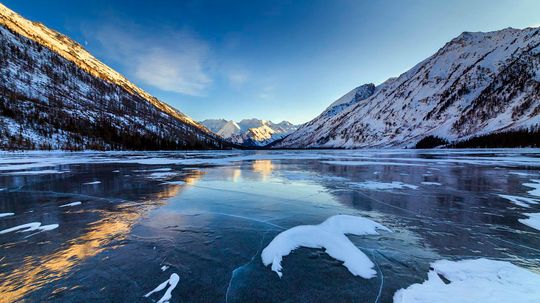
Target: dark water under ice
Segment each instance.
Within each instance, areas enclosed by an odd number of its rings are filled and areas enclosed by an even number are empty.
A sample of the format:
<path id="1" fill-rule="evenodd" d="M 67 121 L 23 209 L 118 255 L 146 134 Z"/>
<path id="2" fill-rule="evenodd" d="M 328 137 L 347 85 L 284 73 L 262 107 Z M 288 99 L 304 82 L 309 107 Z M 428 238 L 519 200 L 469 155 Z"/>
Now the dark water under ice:
<path id="1" fill-rule="evenodd" d="M 0 233 L 0 302 L 155 302 L 161 298 L 162 292 L 148 298 L 142 297 L 176 272 L 181 280 L 172 292 L 172 302 L 391 302 L 395 291 L 425 280 L 430 262 L 442 259 L 456 260 L 484 257 L 507 261 L 540 273 L 540 232 L 518 221 L 540 211 L 540 204 L 517 205 L 499 195 L 511 195 L 534 199 L 533 188 L 522 185 L 540 178 L 540 150 L 432 151 L 400 151 L 326 151 L 127 153 L 56 153 L 0 154 L 0 213 L 15 213 L 0 218 L 0 230 L 38 221 L 42 225 L 59 224 L 54 230 Z M 297 225 L 316 224 L 335 214 L 359 215 L 383 224 L 394 231 L 378 235 L 348 237 L 376 264 L 377 277 L 370 279 L 355 277 L 338 261 L 331 258 L 320 249 L 301 248 L 284 258 L 282 279 L 261 262 L 260 251 L 280 232 Z M 59 207 L 72 202 L 82 202 L 78 205 Z"/>

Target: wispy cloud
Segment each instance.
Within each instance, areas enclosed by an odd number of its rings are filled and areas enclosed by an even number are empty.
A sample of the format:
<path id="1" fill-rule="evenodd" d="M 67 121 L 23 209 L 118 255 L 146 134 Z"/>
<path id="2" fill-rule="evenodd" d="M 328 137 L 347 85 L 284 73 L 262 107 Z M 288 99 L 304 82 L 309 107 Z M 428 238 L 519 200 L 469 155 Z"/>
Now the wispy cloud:
<path id="1" fill-rule="evenodd" d="M 167 91 L 196 96 L 204 96 L 212 81 L 208 71 L 210 59 L 208 44 L 187 30 L 169 29 L 157 29 L 158 34 L 148 29 L 134 25 L 110 23 L 93 29 L 91 35 L 100 45 L 106 56 L 122 65 L 127 72 L 129 77 L 133 77 L 145 84 Z"/>

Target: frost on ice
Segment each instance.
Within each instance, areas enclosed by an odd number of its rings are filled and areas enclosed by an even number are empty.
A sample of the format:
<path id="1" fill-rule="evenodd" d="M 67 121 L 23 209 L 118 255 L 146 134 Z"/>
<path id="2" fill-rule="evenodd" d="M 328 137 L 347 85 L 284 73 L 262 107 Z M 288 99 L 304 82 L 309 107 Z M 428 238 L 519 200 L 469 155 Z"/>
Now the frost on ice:
<path id="1" fill-rule="evenodd" d="M 263 251 L 261 255 L 262 261 L 265 266 L 272 264 L 272 270 L 276 272 L 280 278 L 282 274 L 281 262 L 283 257 L 288 255 L 294 250 L 300 247 L 317 248 L 324 248 L 329 256 L 344 262 L 343 265 L 354 275 L 369 279 L 376 276 L 376 271 L 373 269 L 374 265 L 371 260 L 348 239 L 344 234 L 361 235 L 374 235 L 378 234 L 377 229 L 384 230 L 390 232 L 388 228 L 378 223 L 368 219 L 360 217 L 345 215 L 337 215 L 329 218 L 319 225 L 307 225 L 297 226 L 287 230 L 277 235 Z"/>
<path id="2" fill-rule="evenodd" d="M 144 297 L 148 297 L 154 293 L 162 290 L 169 285 L 169 286 L 162 297 L 157 303 L 164 303 L 169 302 L 172 296 L 172 292 L 175 288 L 179 282 L 179 278 L 178 274 L 174 273 L 170 275 L 170 278 L 159 285 L 153 290 L 146 294 Z"/>
<path id="3" fill-rule="evenodd" d="M 527 219 L 518 219 L 519 222 L 537 230 L 540 230 L 540 213 L 526 213 L 525 215 L 529 216 L 528 217 Z"/>
<path id="4" fill-rule="evenodd" d="M 478 259 L 457 261 L 440 260 L 431 264 L 431 269 L 428 273 L 428 279 L 421 284 L 414 284 L 404 289 L 398 290 L 394 296 L 394 303 L 431 303 L 436 302 L 441 303 L 450 302 L 454 303 L 465 302 L 477 302 L 488 303 L 511 302 L 529 303 L 540 302 L 540 275 L 514 265 L 508 262 L 492 260 L 482 258 Z M 447 279 L 446 284 L 441 276 Z"/>
<path id="5" fill-rule="evenodd" d="M 0 213 L 0 218 L 3 217 L 7 216 L 11 216 L 15 214 L 10 212 L 8 213 Z"/>

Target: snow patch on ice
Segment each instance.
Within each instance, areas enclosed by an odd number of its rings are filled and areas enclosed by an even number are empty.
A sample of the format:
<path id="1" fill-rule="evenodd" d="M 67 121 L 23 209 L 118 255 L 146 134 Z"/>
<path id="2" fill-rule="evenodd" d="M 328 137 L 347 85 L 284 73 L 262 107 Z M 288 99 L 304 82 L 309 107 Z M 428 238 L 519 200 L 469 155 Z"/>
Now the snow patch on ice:
<path id="1" fill-rule="evenodd" d="M 101 181 L 91 181 L 93 182 L 88 182 L 82 184 L 84 185 L 96 185 L 101 183 Z"/>
<path id="2" fill-rule="evenodd" d="M 179 282 L 179 278 L 178 274 L 174 273 L 170 275 L 170 278 L 159 285 L 153 290 L 146 294 L 144 297 L 148 297 L 154 293 L 162 290 L 169 285 L 169 286 L 162 297 L 161 298 L 157 303 L 162 303 L 169 302 L 169 301 L 172 297 L 172 292 L 175 288 Z"/>
<path id="3" fill-rule="evenodd" d="M 0 231 L 0 234 L 4 234 L 16 231 L 19 232 L 27 232 L 39 230 L 40 231 L 49 231 L 55 229 L 60 225 L 56 224 L 44 225 L 42 227 L 41 222 L 32 222 L 30 223 L 24 224 L 16 226 L 11 228 L 5 229 Z"/>
<path id="4" fill-rule="evenodd" d="M 333 258 L 344 262 L 343 264 L 353 275 L 362 277 L 368 279 L 375 277 L 376 273 L 373 262 L 348 239 L 344 234 L 361 235 L 378 235 L 377 229 L 384 230 L 390 232 L 388 228 L 374 221 L 361 217 L 346 215 L 335 215 L 318 225 L 303 225 L 294 227 L 283 232 L 277 235 L 263 251 L 261 255 L 262 261 L 265 266 L 272 264 L 271 268 L 281 277 L 282 275 L 282 269 L 281 262 L 283 257 L 288 255 L 294 250 L 300 247 L 317 248 L 324 248 L 327 254 Z"/>
<path id="5" fill-rule="evenodd" d="M 10 212 L 8 213 L 0 213 L 0 218 L 2 217 L 11 216 L 15 214 Z"/>
<path id="6" fill-rule="evenodd" d="M 175 185 L 184 185 L 187 183 L 184 181 L 165 181 L 167 182 L 163 182 L 162 184 Z"/>
<path id="7" fill-rule="evenodd" d="M 421 184 L 426 185 L 428 185 L 441 186 L 442 184 L 438 182 L 421 182 Z"/>
<path id="8" fill-rule="evenodd" d="M 164 179 L 174 177 L 178 175 L 178 173 L 172 172 L 154 172 L 149 175 L 148 178 L 155 179 Z"/>
<path id="9" fill-rule="evenodd" d="M 77 206 L 82 204 L 82 202 L 78 201 L 74 202 L 73 202 L 61 205 L 58 207 L 68 207 Z"/>
<path id="10" fill-rule="evenodd" d="M 374 181 L 364 181 L 366 182 L 356 183 L 351 183 L 350 182 L 351 186 L 364 189 L 373 190 L 382 190 L 403 189 L 416 189 L 419 187 L 414 185 L 408 184 L 402 182 L 396 181 L 389 183 Z"/>
<path id="11" fill-rule="evenodd" d="M 527 192 L 530 194 L 536 196 L 540 196 L 540 180 L 538 180 L 534 179 L 529 181 L 533 182 L 535 183 L 524 183 L 523 185 L 527 187 L 533 188 L 533 190 Z"/>
<path id="12" fill-rule="evenodd" d="M 431 269 L 428 273 L 428 280 L 420 284 L 414 284 L 404 289 L 398 290 L 394 296 L 394 303 L 426 303 L 436 302 L 441 303 L 450 302 L 454 303 L 463 302 L 477 302 L 488 303 L 511 302 L 529 303 L 540 302 L 540 275 L 514 265 L 512 263 L 481 258 L 479 259 L 456 261 L 440 260 L 431 264 Z M 440 276 L 451 282 L 447 284 Z"/>
<path id="13" fill-rule="evenodd" d="M 540 213 L 527 213 L 524 215 L 526 215 L 530 218 L 524 219 L 518 219 L 519 222 L 537 230 L 540 230 Z"/>
<path id="14" fill-rule="evenodd" d="M 499 196 L 510 201 L 514 204 L 523 207 L 530 207 L 529 204 L 538 204 L 540 201 L 540 200 L 524 197 L 510 195 L 506 195 L 500 194 L 497 196 Z"/>
<path id="15" fill-rule="evenodd" d="M 349 166 L 365 166 L 378 165 L 399 166 L 424 166 L 421 164 L 410 163 L 396 162 L 389 162 L 367 161 L 341 161 L 335 160 L 337 161 L 320 161 L 321 163 L 334 165 Z"/>
<path id="16" fill-rule="evenodd" d="M 165 265 L 161 267 L 161 271 L 163 271 L 163 272 L 167 270 L 167 269 L 170 267 Z"/>

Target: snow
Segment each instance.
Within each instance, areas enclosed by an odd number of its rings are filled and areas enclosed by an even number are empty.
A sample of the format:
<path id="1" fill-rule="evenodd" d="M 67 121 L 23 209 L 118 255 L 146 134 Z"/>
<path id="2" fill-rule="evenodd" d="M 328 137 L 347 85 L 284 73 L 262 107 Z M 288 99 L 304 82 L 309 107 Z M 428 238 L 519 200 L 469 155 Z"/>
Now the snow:
<path id="1" fill-rule="evenodd" d="M 0 231 L 0 234 L 3 234 L 12 232 L 16 231 L 21 232 L 27 232 L 39 230 L 40 231 L 49 231 L 55 229 L 60 225 L 56 224 L 44 225 L 42 227 L 41 222 L 32 222 L 30 223 L 24 224 L 16 226 L 11 228 L 5 229 Z"/>
<path id="2" fill-rule="evenodd" d="M 101 181 L 91 181 L 93 182 L 88 182 L 82 184 L 84 185 L 96 185 L 101 183 Z"/>
<path id="3" fill-rule="evenodd" d="M 360 276 L 367 279 L 374 278 L 377 272 L 373 269 L 374 265 L 371 260 L 348 239 L 344 234 L 361 235 L 378 235 L 377 229 L 391 232 L 388 228 L 374 221 L 361 217 L 346 215 L 335 215 L 318 225 L 303 225 L 294 227 L 279 234 L 268 244 L 261 254 L 262 261 L 265 266 L 271 265 L 272 270 L 276 272 L 280 278 L 282 275 L 282 269 L 281 262 L 283 257 L 288 255 L 294 250 L 300 247 L 317 248 L 324 248 L 326 253 L 333 258 L 344 262 L 343 265 L 355 276 Z"/>
<path id="4" fill-rule="evenodd" d="M 540 275 L 519 267 L 508 262 L 492 260 L 482 258 L 478 259 L 456 261 L 440 260 L 431 264 L 431 269 L 428 273 L 428 279 L 420 284 L 414 284 L 404 289 L 398 290 L 394 296 L 394 303 L 444 303 L 448 302 L 455 303 L 490 303 L 509 302 L 532 303 L 540 302 Z M 451 282 L 447 284 L 438 276 L 442 276 Z"/>
<path id="5" fill-rule="evenodd" d="M 499 196 L 510 201 L 516 205 L 523 207 L 530 207 L 529 204 L 538 204 L 540 201 L 540 200 L 524 197 L 509 195 L 500 194 L 497 196 Z"/>
<path id="6" fill-rule="evenodd" d="M 163 272 L 167 270 L 167 269 L 170 267 L 165 265 L 161 267 L 161 271 L 163 271 Z"/>
<path id="7" fill-rule="evenodd" d="M 156 173 L 151 173 L 148 177 L 148 178 L 155 179 L 164 179 L 177 176 L 179 174 L 172 172 L 154 172 Z"/>
<path id="8" fill-rule="evenodd" d="M 254 119 L 244 119 L 239 122 L 232 121 L 228 121 L 224 119 L 208 119 L 200 122 L 212 131 L 234 143 L 238 144 L 262 146 L 266 145 L 278 139 L 280 139 L 299 127 L 285 120 L 277 124 L 276 124 L 271 121 L 252 118 Z"/>
<path id="9" fill-rule="evenodd" d="M 389 183 L 374 181 L 364 181 L 366 182 L 356 183 L 348 183 L 352 186 L 358 188 L 370 190 L 382 190 L 403 189 L 416 189 L 419 187 L 417 186 L 397 181 L 393 181 Z"/>
<path id="10" fill-rule="evenodd" d="M 438 182 L 429 182 L 425 181 L 427 182 L 421 182 L 421 184 L 426 185 L 441 186 L 442 184 Z"/>
<path id="11" fill-rule="evenodd" d="M 540 197 L 540 180 L 538 180 L 532 179 L 534 180 L 529 180 L 534 183 L 524 183 L 523 185 L 527 187 L 534 188 L 533 190 L 527 192 L 529 193 L 529 194 Z"/>
<path id="12" fill-rule="evenodd" d="M 529 217 L 526 219 L 518 219 L 519 222 L 537 230 L 540 230 L 540 213 L 524 213 Z"/>
<path id="13" fill-rule="evenodd" d="M 174 290 L 178 283 L 180 278 L 179 278 L 178 274 L 174 273 L 170 275 L 169 279 L 165 281 L 159 285 L 153 290 L 146 294 L 144 297 L 148 297 L 154 293 L 159 292 L 169 285 L 169 286 L 160 300 L 157 301 L 157 303 L 164 303 L 169 302 L 169 301 L 172 297 L 172 291 Z"/>
<path id="14" fill-rule="evenodd" d="M 9 212 L 7 213 L 0 213 L 0 218 L 2 217 L 11 216 L 15 214 L 10 212 Z"/>
<path id="15" fill-rule="evenodd" d="M 77 206 L 82 204 L 82 202 L 78 201 L 74 202 L 73 202 L 61 205 L 59 207 L 63 208 L 64 207 L 68 207 Z"/>
<path id="16" fill-rule="evenodd" d="M 224 138 L 230 138 L 231 136 L 239 134 L 241 131 L 241 129 L 236 122 L 232 121 L 229 121 L 216 133 L 220 136 Z"/>

